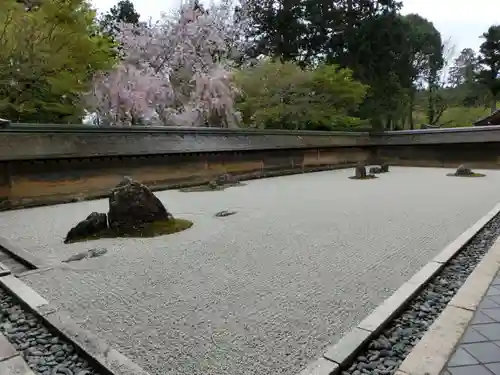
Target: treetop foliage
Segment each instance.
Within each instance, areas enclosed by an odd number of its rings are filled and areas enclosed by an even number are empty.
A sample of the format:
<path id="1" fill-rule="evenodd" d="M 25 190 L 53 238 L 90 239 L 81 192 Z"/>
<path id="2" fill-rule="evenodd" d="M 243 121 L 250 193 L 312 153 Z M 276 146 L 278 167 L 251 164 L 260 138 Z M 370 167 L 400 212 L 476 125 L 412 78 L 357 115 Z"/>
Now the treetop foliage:
<path id="1" fill-rule="evenodd" d="M 110 47 L 107 40 L 96 33 L 97 27 L 94 21 L 95 13 L 84 0 L 53 0 L 41 2 L 39 6 L 31 11 L 26 11 L 25 5 L 13 0 L 0 0 L 0 23 L 3 27 L 0 36 L 0 112 L 3 117 L 19 121 L 39 121 L 52 122 L 77 121 L 82 113 L 79 93 L 89 89 L 89 79 L 95 72 L 110 69 L 113 63 L 110 53 Z"/>
<path id="2" fill-rule="evenodd" d="M 401 2 L 393 0 L 336 0 L 330 3 L 307 0 L 225 0 L 203 6 L 196 0 L 191 0 L 156 22 L 142 22 L 131 0 L 120 0 L 105 14 L 97 16 L 87 0 L 0 0 L 0 21 L 5 27 L 0 37 L 0 116 L 16 121 L 53 122 L 80 122 L 89 112 L 98 126 L 161 124 L 167 126 L 267 127 L 291 129 L 327 129 L 366 126 L 382 129 L 413 128 L 423 123 L 450 127 L 455 120 L 446 120 L 455 108 L 496 107 L 500 90 L 500 26 L 491 26 L 484 34 L 480 51 L 465 49 L 451 62 L 449 41 L 445 41 L 432 22 L 417 14 L 401 15 Z"/>

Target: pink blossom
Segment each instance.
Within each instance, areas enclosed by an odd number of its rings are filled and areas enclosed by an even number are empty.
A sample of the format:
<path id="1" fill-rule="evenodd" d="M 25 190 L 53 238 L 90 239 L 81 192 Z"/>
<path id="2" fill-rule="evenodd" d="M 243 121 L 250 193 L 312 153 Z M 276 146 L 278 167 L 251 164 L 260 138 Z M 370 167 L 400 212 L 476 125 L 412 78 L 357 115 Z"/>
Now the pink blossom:
<path id="1" fill-rule="evenodd" d="M 239 117 L 233 103 L 239 92 L 232 82 L 233 75 L 231 65 L 231 59 L 240 45 L 240 32 L 233 19 L 233 7 L 226 0 L 219 4 L 212 4 L 208 12 L 196 8 L 192 2 L 181 7 L 177 16 L 163 17 L 161 21 L 155 24 L 134 26 L 125 24 L 121 25 L 117 39 L 121 47 L 121 60 L 115 70 L 95 76 L 93 89 L 88 98 L 90 106 L 107 125 L 127 125 L 148 122 L 158 122 L 164 125 L 185 126 L 210 126 L 237 127 Z"/>

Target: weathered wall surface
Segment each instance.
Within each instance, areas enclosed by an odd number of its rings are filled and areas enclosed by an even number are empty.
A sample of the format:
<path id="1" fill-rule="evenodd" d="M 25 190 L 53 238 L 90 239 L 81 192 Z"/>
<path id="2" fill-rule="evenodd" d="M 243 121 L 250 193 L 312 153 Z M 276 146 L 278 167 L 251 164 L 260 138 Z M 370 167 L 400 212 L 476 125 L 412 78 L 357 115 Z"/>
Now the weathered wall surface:
<path id="1" fill-rule="evenodd" d="M 309 149 L 262 151 L 174 154 L 143 156 L 105 157 L 19 161 L 10 162 L 10 171 L 8 185 L 4 184 L 0 194 L 3 198 L 0 202 L 0 209 L 23 207 L 92 198 L 105 195 L 126 175 L 157 189 L 208 182 L 223 173 L 230 173 L 243 178 L 254 178 L 350 166 L 369 158 L 371 150 L 354 147 L 333 149 Z"/>
<path id="2" fill-rule="evenodd" d="M 14 208 L 92 198 L 106 195 L 125 174 L 157 189 L 208 182 L 219 174 L 230 173 L 245 178 L 254 178 L 352 166 L 361 161 L 370 162 L 383 161 L 397 165 L 455 167 L 464 162 L 473 168 L 498 168 L 500 164 L 500 127 L 480 127 L 457 129 L 437 129 L 370 134 L 366 133 L 262 131 L 215 129 L 147 129 L 131 130 L 47 127 L 39 128 L 21 126 L 0 131 L 0 209 Z"/>
<path id="3" fill-rule="evenodd" d="M 479 127 L 448 129 L 441 129 L 387 132 L 372 137 L 372 142 L 376 144 L 376 155 L 382 160 L 390 164 L 406 166 L 449 167 L 455 168 L 462 164 L 466 164 L 472 168 L 500 169 L 500 126 Z"/>
<path id="4" fill-rule="evenodd" d="M 418 145 L 382 146 L 378 147 L 376 153 L 380 159 L 392 165 L 409 166 L 436 167 L 446 167 L 455 168 L 462 164 L 466 164 L 469 168 L 500 169 L 500 142 L 498 143 L 486 143 L 482 144 L 474 143 L 450 144 Z"/>
<path id="5" fill-rule="evenodd" d="M 0 160 L 36 160 L 40 159 L 109 156 L 129 156 L 175 154 L 230 151 L 235 152 L 284 149 L 307 149 L 325 147 L 334 147 L 367 146 L 371 142 L 369 133 L 294 131 L 274 131 L 213 129 L 201 128 L 170 128 L 164 129 L 146 128 L 130 130 L 88 128 L 67 128 L 55 127 L 51 128 L 15 127 L 10 129 L 0 131 Z"/>

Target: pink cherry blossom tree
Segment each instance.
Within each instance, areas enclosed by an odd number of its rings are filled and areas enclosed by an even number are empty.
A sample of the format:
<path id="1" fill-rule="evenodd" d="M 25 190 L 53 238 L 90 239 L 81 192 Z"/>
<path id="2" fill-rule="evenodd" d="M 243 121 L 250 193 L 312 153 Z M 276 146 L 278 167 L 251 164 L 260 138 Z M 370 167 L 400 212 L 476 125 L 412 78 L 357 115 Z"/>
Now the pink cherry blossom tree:
<path id="1" fill-rule="evenodd" d="M 242 22 L 234 22 L 234 8 L 228 0 L 224 0 L 220 3 L 210 5 L 206 11 L 193 2 L 183 5 L 176 15 L 164 16 L 156 24 L 121 25 L 118 37 L 121 53 L 121 62 L 111 71 L 95 76 L 93 88 L 87 99 L 90 107 L 105 124 L 114 125 L 131 125 L 143 123 L 149 123 L 173 126 L 204 126 L 237 127 L 239 120 L 239 116 L 234 106 L 234 101 L 239 93 L 233 82 L 233 73 L 232 62 L 242 43 L 241 32 Z"/>

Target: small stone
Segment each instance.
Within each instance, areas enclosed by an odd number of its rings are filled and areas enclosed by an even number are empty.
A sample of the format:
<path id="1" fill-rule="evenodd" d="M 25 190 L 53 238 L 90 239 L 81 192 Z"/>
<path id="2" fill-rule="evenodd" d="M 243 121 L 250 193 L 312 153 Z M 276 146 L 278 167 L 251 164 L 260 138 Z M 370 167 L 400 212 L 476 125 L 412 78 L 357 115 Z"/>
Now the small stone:
<path id="1" fill-rule="evenodd" d="M 390 359 L 388 359 L 384 361 L 384 365 L 388 367 L 393 367 L 397 366 L 397 363 L 394 361 Z"/>
<path id="2" fill-rule="evenodd" d="M 9 315 L 9 317 L 10 321 L 15 322 L 20 319 L 20 315 L 16 313 L 13 313 Z"/>
<path id="3" fill-rule="evenodd" d="M 380 352 L 380 356 L 383 357 L 390 357 L 394 356 L 394 352 L 391 350 L 381 350 Z"/>
<path id="4" fill-rule="evenodd" d="M 29 343 L 28 342 L 24 342 L 20 344 L 19 345 L 17 348 L 19 351 L 22 351 L 28 348 L 29 347 Z"/>
<path id="5" fill-rule="evenodd" d="M 28 354 L 32 356 L 43 356 L 44 354 L 40 351 L 35 348 L 31 348 L 27 349 Z"/>
<path id="6" fill-rule="evenodd" d="M 68 368 L 64 366 L 59 366 L 57 367 L 56 368 L 54 372 L 53 370 L 54 375 L 58 374 L 65 375 L 74 375 L 72 371 Z"/>
<path id="7" fill-rule="evenodd" d="M 63 351 L 63 346 L 55 344 L 56 345 L 52 345 L 50 349 L 51 353 L 56 353 L 60 351 Z"/>

